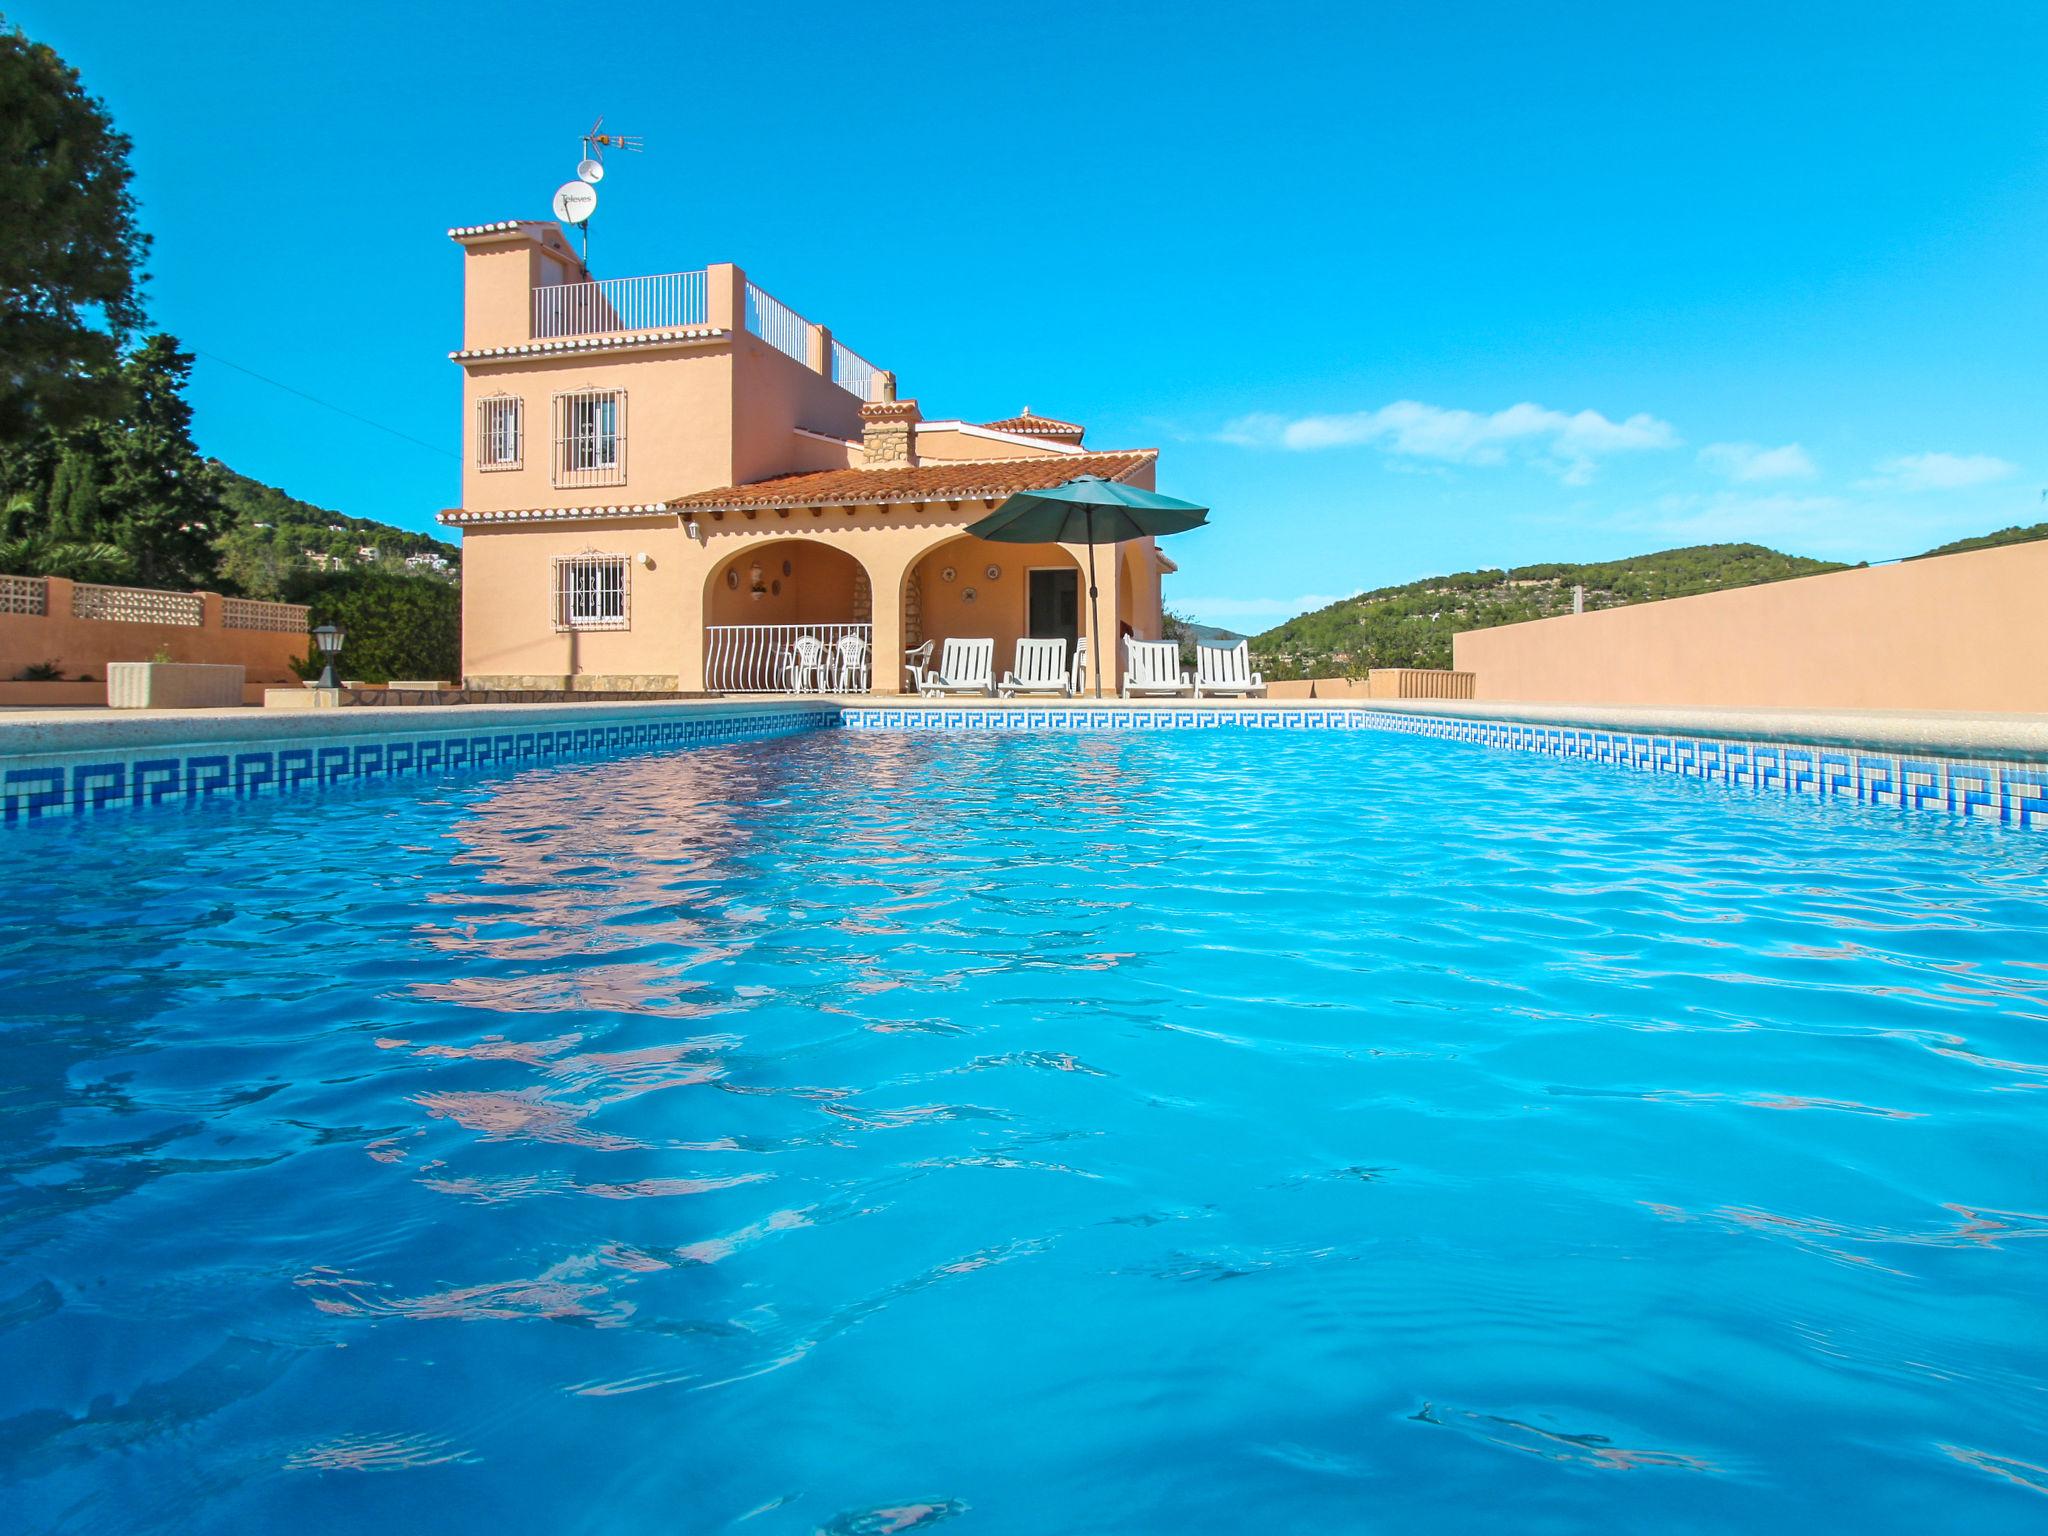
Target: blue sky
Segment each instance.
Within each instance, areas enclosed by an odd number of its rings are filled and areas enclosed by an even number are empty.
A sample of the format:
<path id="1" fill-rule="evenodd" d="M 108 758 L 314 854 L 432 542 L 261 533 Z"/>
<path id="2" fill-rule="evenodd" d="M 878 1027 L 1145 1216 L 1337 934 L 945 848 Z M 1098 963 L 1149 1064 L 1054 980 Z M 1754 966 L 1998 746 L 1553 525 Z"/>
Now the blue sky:
<path id="1" fill-rule="evenodd" d="M 1891 559 L 1952 537 L 2043 518 L 2043 340 L 2048 312 L 2048 8 L 2033 4 L 1103 6 L 1043 4 L 984 16 L 913 6 L 597 6 L 574 28 L 559 5 L 265 7 L 68 1 L 11 6 L 10 18 L 76 64 L 134 139 L 157 322 L 202 352 L 193 392 L 202 449 L 308 500 L 422 529 L 457 496 L 459 263 L 448 225 L 543 214 L 592 118 L 647 139 L 645 155 L 613 166 L 591 243 L 600 276 L 730 261 L 900 378 L 930 416 L 987 419 L 1030 407 L 1086 422 L 1092 446 L 1161 446 L 1161 488 L 1213 505 L 1212 527 L 1176 540 L 1169 600 L 1197 618 L 1251 630 L 1348 592 L 1456 568 L 1621 555 L 1724 538 L 1845 559 Z M 347 406 L 439 450 L 377 432 L 236 372 L 218 357 Z"/>

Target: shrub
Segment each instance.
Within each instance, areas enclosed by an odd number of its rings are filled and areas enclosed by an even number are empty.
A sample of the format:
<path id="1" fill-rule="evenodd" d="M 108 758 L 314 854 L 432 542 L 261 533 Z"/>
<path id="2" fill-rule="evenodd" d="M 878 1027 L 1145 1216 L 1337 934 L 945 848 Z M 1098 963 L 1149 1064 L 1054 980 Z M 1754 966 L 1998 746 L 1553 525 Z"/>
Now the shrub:
<path id="1" fill-rule="evenodd" d="M 337 659 L 337 675 L 372 682 L 387 682 L 394 678 L 458 678 L 460 674 L 460 589 L 444 580 L 372 570 L 353 570 L 304 576 L 292 583 L 287 599 L 309 605 L 311 626 L 334 623 L 346 631 L 342 650 Z M 316 648 L 309 645 L 309 654 L 294 666 L 303 679 L 317 678 L 325 665 Z"/>
<path id="2" fill-rule="evenodd" d="M 36 682 L 62 681 L 64 676 L 60 664 L 53 660 L 28 665 L 16 674 L 15 681 Z"/>

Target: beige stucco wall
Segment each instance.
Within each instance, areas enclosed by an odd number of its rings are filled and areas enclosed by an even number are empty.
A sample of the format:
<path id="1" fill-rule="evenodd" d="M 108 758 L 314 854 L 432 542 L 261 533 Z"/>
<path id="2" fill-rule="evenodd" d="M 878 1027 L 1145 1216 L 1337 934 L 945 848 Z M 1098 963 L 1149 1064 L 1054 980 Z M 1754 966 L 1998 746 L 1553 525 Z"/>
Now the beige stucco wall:
<path id="1" fill-rule="evenodd" d="M 640 505 L 730 483 L 733 374 L 730 346 L 719 343 L 678 346 L 658 351 L 592 355 L 516 362 L 472 364 L 465 372 L 463 507 L 480 511 L 576 506 Z M 624 482 L 601 486 L 555 487 L 552 482 L 554 396 L 559 393 L 587 389 L 625 390 Z M 479 399 L 508 394 L 522 399 L 524 439 L 521 468 L 485 470 L 478 465 Z"/>
<path id="2" fill-rule="evenodd" d="M 532 290 L 542 279 L 544 257 L 560 264 L 563 282 L 585 281 L 589 275 L 555 226 L 542 226 L 539 242 L 523 231 L 505 231 L 464 239 L 464 347 L 469 348 L 524 343 L 532 338 Z"/>
<path id="3" fill-rule="evenodd" d="M 1084 638 L 1088 631 L 1086 580 L 1072 549 L 1056 544 L 1000 545 L 964 536 L 944 542 L 922 557 L 913 568 L 919 590 L 922 638 L 934 641 L 940 649 L 948 638 L 993 638 L 998 677 L 1014 663 L 1016 641 L 1028 633 L 1028 571 L 1035 567 L 1077 571 L 1078 634 Z M 1113 632 L 1106 603 L 1104 616 L 1105 632 Z M 954 581 L 943 579 L 947 569 L 955 571 Z M 992 580 L 987 573 L 992 566 L 1000 573 Z"/>
<path id="4" fill-rule="evenodd" d="M 765 537 L 743 543 L 714 565 L 705 588 L 705 623 L 712 625 L 830 623 L 865 622 L 871 601 L 859 591 L 865 572 L 857 559 L 845 550 L 814 539 Z M 758 562 L 767 591 L 757 598 L 752 592 L 751 567 Z"/>
<path id="5" fill-rule="evenodd" d="M 796 427 L 831 437 L 856 439 L 861 436 L 860 401 L 828 378 L 749 334 L 739 334 L 732 349 L 732 396 L 730 406 L 731 475 L 712 484 L 741 484 L 795 470 Z"/>
<path id="6" fill-rule="evenodd" d="M 2048 541 L 1804 578 L 1762 586 L 1463 633 L 1454 640 L 1454 667 L 1476 673 L 1477 699 L 1612 705 L 1759 706 L 2048 712 Z"/>
<path id="7" fill-rule="evenodd" d="M 463 627 L 463 674 L 470 678 L 561 677 L 638 675 L 676 677 L 683 648 L 682 625 L 700 608 L 691 574 L 694 564 L 675 518 L 664 516 L 561 524 L 470 527 L 464 538 Z M 589 553 L 628 556 L 628 629 L 558 632 L 553 629 L 553 559 Z M 643 553 L 652 563 L 643 567 L 636 558 Z"/>
<path id="8" fill-rule="evenodd" d="M 306 656 L 312 644 L 305 633 L 223 628 L 221 597 L 203 593 L 203 622 L 198 626 L 127 622 L 73 617 L 73 583 L 62 578 L 48 578 L 45 615 L 0 613 L 0 680 L 12 680 L 22 669 L 47 662 L 59 663 L 67 680 L 85 673 L 102 683 L 109 663 L 153 660 L 161 649 L 174 662 L 243 665 L 250 683 L 297 683 L 291 662 Z"/>
<path id="9" fill-rule="evenodd" d="M 916 436 L 916 450 L 921 461 L 941 461 L 946 462 L 1006 460 L 1055 456 L 1052 446 L 1006 438 L 965 432 L 939 424 L 919 423 Z"/>

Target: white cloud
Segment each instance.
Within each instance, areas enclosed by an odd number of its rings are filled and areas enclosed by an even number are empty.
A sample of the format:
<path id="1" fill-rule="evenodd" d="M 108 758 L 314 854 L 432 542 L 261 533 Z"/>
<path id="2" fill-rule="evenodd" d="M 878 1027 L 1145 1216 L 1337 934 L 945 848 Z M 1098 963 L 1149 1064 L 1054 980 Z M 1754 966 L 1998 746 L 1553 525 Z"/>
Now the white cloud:
<path id="1" fill-rule="evenodd" d="M 1801 445 L 1795 442 L 1774 449 L 1744 442 L 1710 443 L 1697 455 L 1701 464 L 1737 483 L 1750 483 L 1787 479 L 1811 479 L 1818 473 L 1816 465 Z"/>
<path id="2" fill-rule="evenodd" d="M 1637 529 L 1681 545 L 1724 542 L 1760 542 L 1794 554 L 1815 553 L 1814 543 L 1835 544 L 1841 534 L 1856 526 L 1849 504 L 1838 497 L 1786 494 L 1761 494 L 1718 491 L 1706 493 L 1674 493 L 1621 513 L 1611 520 L 1620 526 Z"/>
<path id="3" fill-rule="evenodd" d="M 2011 476 L 2019 466 L 1991 455 L 1960 455 L 1938 452 L 1897 456 L 1877 463 L 1874 476 L 1857 483 L 1859 489 L 1882 491 L 1954 490 L 1988 484 Z"/>
<path id="4" fill-rule="evenodd" d="M 1269 413 L 1250 414 L 1228 423 L 1219 435 L 1223 441 L 1249 446 L 1305 451 L 1370 444 L 1389 454 L 1448 463 L 1490 465 L 1505 462 L 1512 451 L 1539 463 L 1571 484 L 1587 483 L 1601 458 L 1620 453 L 1667 449 L 1679 445 L 1680 438 L 1671 424 L 1640 412 L 1619 422 L 1591 409 L 1568 413 L 1524 402 L 1490 414 L 1399 400 L 1374 410 L 1289 418 Z"/>
<path id="5" fill-rule="evenodd" d="M 1348 594 L 1307 594 L 1284 598 L 1228 597 L 1217 598 L 1185 597 L 1176 592 L 1169 594 L 1168 605 L 1176 611 L 1188 614 L 1198 622 L 1217 624 L 1227 628 L 1232 620 L 1259 619 L 1283 620 L 1326 607 L 1348 596 L 1358 595 L 1355 591 Z"/>
<path id="6" fill-rule="evenodd" d="M 1893 559 L 1921 552 L 1948 539 L 1986 530 L 1985 520 L 1964 506 L 1944 507 L 1933 517 L 1925 506 L 1828 495 L 1722 490 L 1704 493 L 1674 493 L 1616 513 L 1602 520 L 1611 527 L 1632 531 L 1665 547 L 1724 542 L 1757 542 L 1787 553 L 1853 562 L 1864 559 Z"/>

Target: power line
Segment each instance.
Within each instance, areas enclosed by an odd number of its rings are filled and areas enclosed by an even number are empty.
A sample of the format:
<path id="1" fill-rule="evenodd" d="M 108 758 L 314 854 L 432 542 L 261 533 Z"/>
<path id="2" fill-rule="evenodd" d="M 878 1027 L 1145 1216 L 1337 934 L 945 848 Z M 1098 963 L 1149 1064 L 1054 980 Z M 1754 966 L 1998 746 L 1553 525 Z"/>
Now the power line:
<path id="1" fill-rule="evenodd" d="M 461 455 L 438 444 L 430 443 L 344 408 L 201 348 L 194 347 L 194 351 L 200 355 L 305 400 L 365 425 L 444 456 L 460 459 Z"/>

